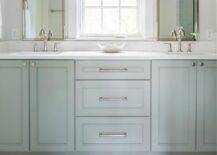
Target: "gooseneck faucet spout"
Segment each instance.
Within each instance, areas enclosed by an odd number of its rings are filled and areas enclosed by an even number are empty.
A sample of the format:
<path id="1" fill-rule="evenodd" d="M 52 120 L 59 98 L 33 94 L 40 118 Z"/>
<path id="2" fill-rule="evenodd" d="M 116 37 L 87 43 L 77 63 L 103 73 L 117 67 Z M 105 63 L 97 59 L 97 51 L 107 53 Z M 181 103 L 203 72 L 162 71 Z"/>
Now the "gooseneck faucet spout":
<path id="1" fill-rule="evenodd" d="M 44 52 L 47 52 L 48 50 L 48 46 L 47 41 L 50 41 L 53 35 L 51 30 L 49 30 L 48 35 L 44 29 L 41 29 L 40 33 L 39 34 L 44 43 L 44 49 L 43 47 Z"/>
<path id="2" fill-rule="evenodd" d="M 179 27 L 177 30 L 178 46 L 178 52 L 183 52 L 182 47 L 182 39 L 184 38 L 185 34 L 184 28 L 183 27 Z"/>
<path id="3" fill-rule="evenodd" d="M 176 29 L 171 32 L 172 37 L 174 37 L 177 41 L 178 39 L 178 51 L 176 52 L 183 52 L 182 47 L 182 40 L 185 36 L 185 32 L 183 27 L 177 27 Z"/>
<path id="4" fill-rule="evenodd" d="M 41 29 L 40 33 L 39 34 L 41 38 L 42 39 L 44 44 L 43 47 L 44 52 L 47 52 L 47 45 L 48 37 L 44 29 Z"/>

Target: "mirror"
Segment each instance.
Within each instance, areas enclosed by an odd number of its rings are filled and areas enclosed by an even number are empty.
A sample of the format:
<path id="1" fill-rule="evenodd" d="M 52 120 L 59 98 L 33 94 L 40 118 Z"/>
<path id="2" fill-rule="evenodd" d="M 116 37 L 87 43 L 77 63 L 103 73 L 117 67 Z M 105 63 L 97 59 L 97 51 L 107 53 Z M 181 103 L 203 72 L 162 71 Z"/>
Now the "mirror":
<path id="1" fill-rule="evenodd" d="M 164 41 L 177 40 L 172 37 L 171 32 L 178 27 L 183 27 L 183 28 L 185 32 L 185 36 L 182 40 L 189 41 L 193 41 L 197 40 L 198 28 L 198 12 L 199 0 L 158 0 L 158 15 L 159 21 L 158 26 L 159 24 L 158 33 L 158 39 Z"/>
<path id="2" fill-rule="evenodd" d="M 23 0 L 23 40 L 40 40 L 42 36 L 41 35 L 42 31 L 46 33 L 47 36 L 51 36 L 48 38 L 51 40 L 60 40 L 64 39 L 64 0 Z"/>

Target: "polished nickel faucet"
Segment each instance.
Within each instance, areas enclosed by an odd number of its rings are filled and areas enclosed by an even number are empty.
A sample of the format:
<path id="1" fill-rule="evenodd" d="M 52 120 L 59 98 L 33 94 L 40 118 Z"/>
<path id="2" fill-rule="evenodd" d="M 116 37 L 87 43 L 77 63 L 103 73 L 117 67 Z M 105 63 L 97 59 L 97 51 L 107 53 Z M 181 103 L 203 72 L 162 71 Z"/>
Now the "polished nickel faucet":
<path id="1" fill-rule="evenodd" d="M 40 34 L 39 34 L 44 43 L 44 49 L 43 47 L 44 52 L 47 52 L 47 45 L 48 37 L 45 30 L 43 29 L 41 29 Z"/>
<path id="2" fill-rule="evenodd" d="M 176 29 L 171 32 L 172 37 L 174 37 L 177 41 L 178 39 L 178 51 L 176 52 L 183 52 L 182 47 L 182 40 L 185 36 L 185 32 L 183 27 L 177 27 Z"/>
<path id="3" fill-rule="evenodd" d="M 40 34 L 39 34 L 41 38 L 44 42 L 44 49 L 43 47 L 44 52 L 47 52 L 48 50 L 48 46 L 47 41 L 50 41 L 53 35 L 51 30 L 49 30 L 48 35 L 44 29 L 41 29 Z"/>

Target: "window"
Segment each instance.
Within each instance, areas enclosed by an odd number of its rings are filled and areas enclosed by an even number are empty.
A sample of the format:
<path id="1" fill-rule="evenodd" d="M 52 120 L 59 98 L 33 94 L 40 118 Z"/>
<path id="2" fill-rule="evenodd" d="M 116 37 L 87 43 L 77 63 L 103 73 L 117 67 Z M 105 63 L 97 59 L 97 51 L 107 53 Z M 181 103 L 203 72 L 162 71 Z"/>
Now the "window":
<path id="1" fill-rule="evenodd" d="M 139 31 L 139 15 L 138 17 L 139 11 L 139 0 L 81 0 L 80 27 L 80 35 L 83 36 L 123 36 L 133 36 L 138 35 Z"/>

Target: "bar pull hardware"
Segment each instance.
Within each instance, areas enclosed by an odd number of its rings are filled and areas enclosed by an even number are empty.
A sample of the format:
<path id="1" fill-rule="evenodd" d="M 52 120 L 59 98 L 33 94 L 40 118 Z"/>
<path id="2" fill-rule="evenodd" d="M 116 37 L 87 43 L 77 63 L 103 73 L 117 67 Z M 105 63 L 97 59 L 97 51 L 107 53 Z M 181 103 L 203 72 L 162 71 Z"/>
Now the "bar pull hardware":
<path id="1" fill-rule="evenodd" d="M 204 62 L 200 62 L 200 66 L 203 67 L 204 66 Z"/>
<path id="2" fill-rule="evenodd" d="M 99 68 L 99 72 L 126 72 L 129 70 L 126 68 Z"/>
<path id="3" fill-rule="evenodd" d="M 99 101 L 126 101 L 129 99 L 126 97 L 99 97 Z"/>
<path id="4" fill-rule="evenodd" d="M 127 137 L 127 133 L 125 132 L 100 132 L 99 135 L 99 137 Z"/>

